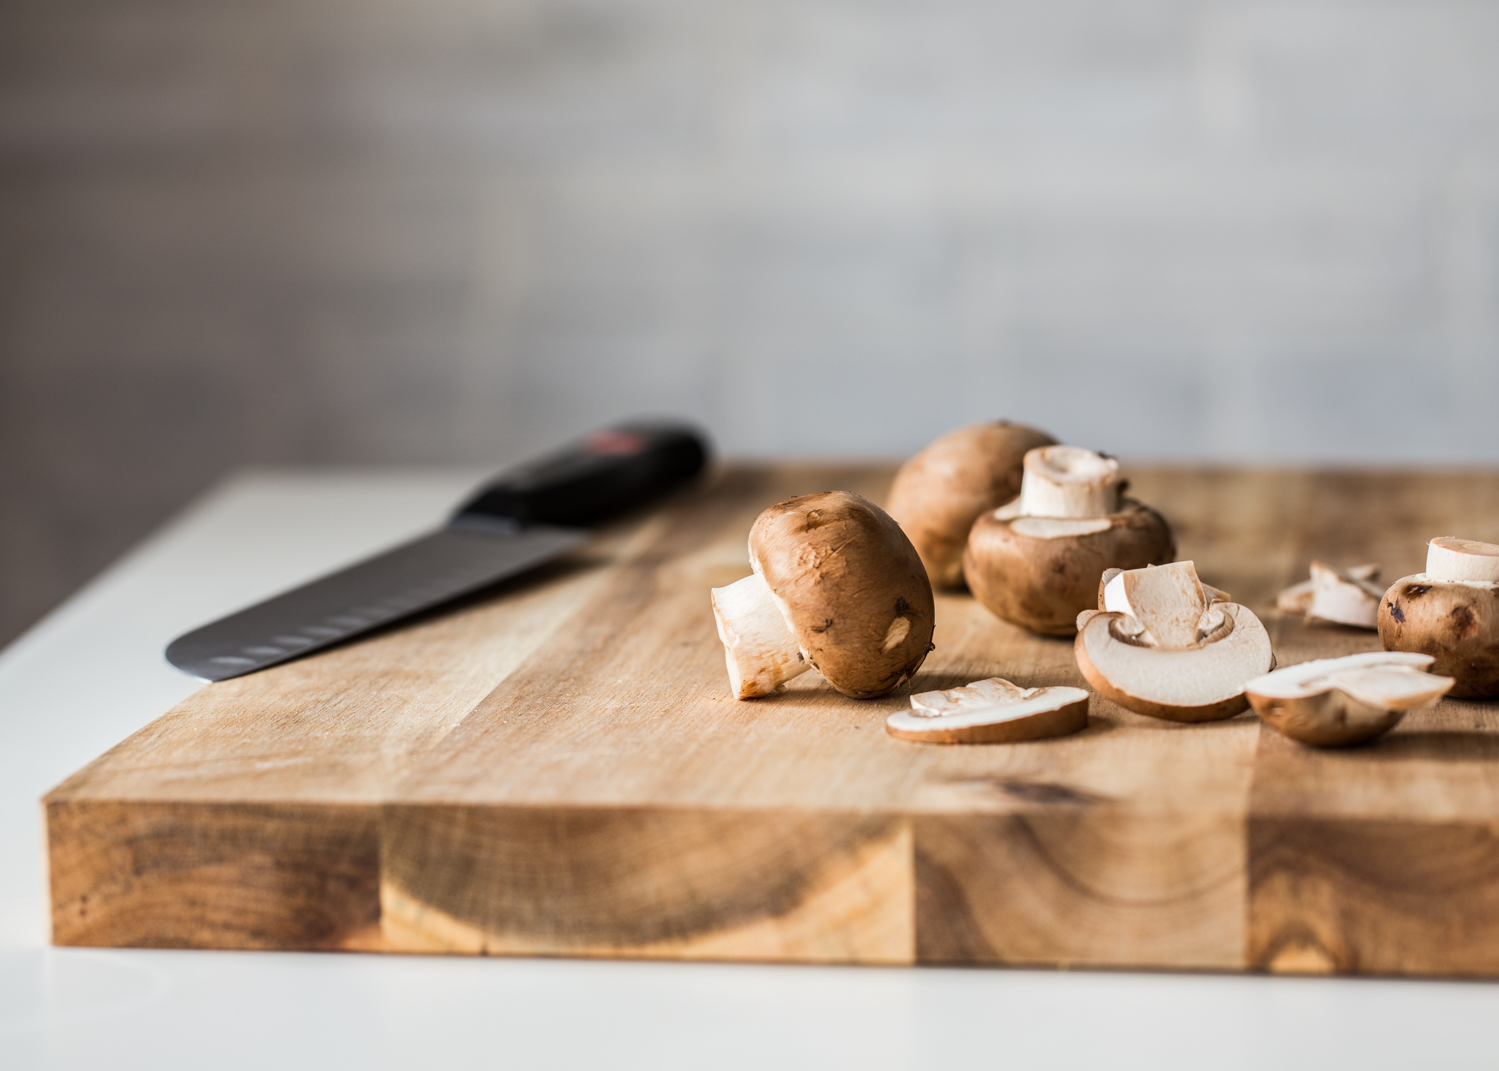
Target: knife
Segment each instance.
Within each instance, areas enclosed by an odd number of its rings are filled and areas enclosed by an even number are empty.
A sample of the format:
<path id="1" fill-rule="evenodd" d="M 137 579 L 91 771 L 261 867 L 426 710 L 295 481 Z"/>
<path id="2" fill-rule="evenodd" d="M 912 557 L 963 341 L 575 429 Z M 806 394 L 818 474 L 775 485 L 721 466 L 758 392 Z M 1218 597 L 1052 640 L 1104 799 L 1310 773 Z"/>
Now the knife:
<path id="1" fill-rule="evenodd" d="M 586 527 L 643 505 L 690 481 L 707 463 L 705 439 L 689 426 L 657 422 L 630 422 L 597 431 L 555 453 L 505 471 L 459 507 L 441 529 L 184 634 L 167 646 L 165 659 L 184 672 L 212 681 L 229 679 L 298 658 L 462 596 L 550 560 L 590 538 Z"/>

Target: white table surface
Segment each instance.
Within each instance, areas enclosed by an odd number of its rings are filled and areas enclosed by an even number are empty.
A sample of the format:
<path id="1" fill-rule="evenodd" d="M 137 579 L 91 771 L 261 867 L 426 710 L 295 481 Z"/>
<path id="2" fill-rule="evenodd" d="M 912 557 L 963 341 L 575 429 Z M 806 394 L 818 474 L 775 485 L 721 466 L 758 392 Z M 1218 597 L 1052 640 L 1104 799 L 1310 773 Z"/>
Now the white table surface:
<path id="1" fill-rule="evenodd" d="M 47 943 L 44 860 L 38 799 L 47 789 L 194 690 L 197 683 L 167 666 L 160 653 L 169 638 L 192 626 L 435 523 L 481 473 L 256 473 L 230 481 L 125 559 L 0 655 L 0 1068 L 261 1068 L 398 1067 L 757 1068 L 951 1068 L 975 1062 L 1019 1068 L 1343 1068 L 1499 1068 L 1499 984 L 1028 970 L 839 968 L 273 953 L 51 949 Z"/>

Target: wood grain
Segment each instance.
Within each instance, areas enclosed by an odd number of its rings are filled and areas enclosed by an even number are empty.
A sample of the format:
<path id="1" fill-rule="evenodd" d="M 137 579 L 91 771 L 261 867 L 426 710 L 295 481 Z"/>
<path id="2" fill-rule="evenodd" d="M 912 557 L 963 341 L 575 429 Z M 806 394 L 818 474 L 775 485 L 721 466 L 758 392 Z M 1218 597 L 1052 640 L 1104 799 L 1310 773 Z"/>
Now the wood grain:
<path id="1" fill-rule="evenodd" d="M 1368 748 L 1314 753 L 1263 729 L 1251 713 L 1208 726 L 1156 722 L 1093 696 L 1087 730 L 1064 738 L 1006 745 L 934 747 L 889 739 L 882 721 L 907 698 L 851 701 L 808 674 L 775 698 L 732 700 L 706 590 L 746 575 L 746 531 L 761 507 L 794 494 L 837 488 L 882 497 L 891 473 L 880 467 L 733 468 L 649 518 L 621 526 L 551 572 L 374 640 L 204 690 L 70 779 L 47 798 L 55 941 L 74 943 L 889 963 L 932 962 L 1499 975 L 1499 712 L 1485 704 L 1443 700 Z M 1308 627 L 1271 609 L 1276 591 L 1305 574 L 1310 560 L 1382 562 L 1387 581 L 1420 568 L 1427 537 L 1443 532 L 1499 538 L 1499 482 L 1480 474 L 1151 470 L 1130 471 L 1136 495 L 1163 510 L 1202 577 L 1258 611 L 1270 629 L 1281 664 L 1379 647 L 1373 632 Z M 928 691 L 999 675 L 1028 686 L 1083 685 L 1068 641 L 1032 636 L 995 619 L 966 595 L 938 597 L 936 649 L 911 687 Z"/>
<path id="2" fill-rule="evenodd" d="M 482 696 L 520 664 L 603 582 L 613 564 L 653 536 L 656 521 L 606 533 L 590 547 L 460 608 L 322 655 L 206 687 L 63 783 L 45 799 L 55 944 L 312 948 L 378 945 L 379 805 L 414 762 L 456 725 Z M 251 886 L 257 889 L 254 911 L 235 909 Z M 326 882 L 308 877 L 319 859 L 328 874 Z"/>

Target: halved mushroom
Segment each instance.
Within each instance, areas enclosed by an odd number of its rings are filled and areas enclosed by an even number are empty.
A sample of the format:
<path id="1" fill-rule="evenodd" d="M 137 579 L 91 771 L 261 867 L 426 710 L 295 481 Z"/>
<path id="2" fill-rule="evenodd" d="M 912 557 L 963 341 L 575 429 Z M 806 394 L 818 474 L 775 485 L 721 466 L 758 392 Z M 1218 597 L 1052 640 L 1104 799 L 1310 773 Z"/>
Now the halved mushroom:
<path id="1" fill-rule="evenodd" d="M 962 556 L 971 526 L 980 514 L 1013 500 L 1020 491 L 1024 455 L 1029 449 L 1054 443 L 1055 439 L 1038 429 L 1003 421 L 960 428 L 939 437 L 907 461 L 896 474 L 885 508 L 909 536 L 936 587 L 962 587 Z"/>
<path id="2" fill-rule="evenodd" d="M 1372 590 L 1375 598 L 1375 610 L 1383 589 L 1369 583 L 1378 579 L 1380 569 L 1377 564 L 1371 563 L 1340 569 L 1313 562 L 1309 579 L 1283 589 L 1277 597 L 1276 608 L 1284 612 L 1308 614 L 1312 609 L 1318 593 L 1318 569 L 1336 573 L 1335 578 L 1323 577 L 1321 586 L 1329 592 L 1323 597 L 1322 612 L 1312 615 L 1323 621 L 1342 624 L 1352 624 L 1356 622 L 1325 616 L 1327 611 L 1340 613 L 1339 604 L 1345 600 L 1357 606 L 1364 602 L 1351 591 L 1344 591 L 1339 595 L 1337 590 L 1345 584 L 1356 586 L 1366 594 Z M 1374 628 L 1373 615 L 1369 614 L 1369 624 L 1360 627 Z"/>
<path id="3" fill-rule="evenodd" d="M 1342 746 L 1363 743 L 1393 728 L 1406 713 L 1433 703 L 1453 687 L 1454 679 L 1426 672 L 1434 660 L 1430 655 L 1400 652 L 1376 652 L 1305 662 L 1248 681 L 1244 689 L 1256 713 L 1270 726 L 1295 740 L 1313 746 Z"/>
<path id="4" fill-rule="evenodd" d="M 1080 613 L 1074 654 L 1082 674 L 1100 694 L 1135 712 L 1173 721 L 1202 722 L 1235 716 L 1248 706 L 1243 683 L 1272 669 L 1274 662 L 1270 639 L 1259 619 L 1248 608 L 1230 601 L 1214 601 L 1222 593 L 1201 583 L 1191 561 L 1152 568 L 1122 571 L 1105 584 L 1100 610 Z"/>
<path id="5" fill-rule="evenodd" d="M 910 541 L 889 515 L 856 494 L 834 491 L 793 498 L 765 509 L 753 525 L 748 544 L 753 575 L 712 592 L 713 607 L 735 697 L 743 699 L 784 691 L 786 681 L 811 668 L 819 670 L 835 689 L 858 699 L 883 696 L 907 683 L 932 648 L 935 600 L 925 571 Z"/>
<path id="6" fill-rule="evenodd" d="M 1023 688 L 1001 678 L 992 678 L 954 689 L 913 694 L 910 711 L 898 711 L 887 718 L 886 729 L 891 736 L 906 740 L 937 743 L 985 743 L 1025 741 L 1063 735 L 1086 728 L 1089 696 L 1084 689 L 1069 687 Z"/>
<path id="7" fill-rule="evenodd" d="M 981 515 L 971 528 L 964 557 L 964 574 L 976 598 L 998 617 L 1041 634 L 1070 635 L 1076 631 L 1076 615 L 1093 605 L 1103 572 L 1111 568 L 1133 569 L 1174 559 L 1175 545 L 1168 525 L 1157 512 L 1124 495 L 1116 459 L 1073 446 L 1048 446 L 1027 452 L 1020 496 L 1002 508 Z"/>
<path id="8" fill-rule="evenodd" d="M 1499 696 L 1499 545 L 1451 537 L 1438 537 L 1429 541 L 1426 572 L 1399 579 L 1386 591 L 1380 603 L 1377 625 L 1385 650 L 1422 653 L 1433 656 L 1432 672 L 1455 678 L 1450 694 L 1455 697 L 1476 698 Z"/>

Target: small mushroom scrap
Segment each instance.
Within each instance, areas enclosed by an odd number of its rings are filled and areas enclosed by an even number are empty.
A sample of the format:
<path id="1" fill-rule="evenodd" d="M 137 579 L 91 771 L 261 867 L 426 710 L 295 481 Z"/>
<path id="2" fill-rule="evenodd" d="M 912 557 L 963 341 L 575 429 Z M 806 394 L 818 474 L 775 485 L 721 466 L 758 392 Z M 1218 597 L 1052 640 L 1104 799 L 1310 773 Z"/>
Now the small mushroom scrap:
<path id="1" fill-rule="evenodd" d="M 784 692 L 786 681 L 815 668 L 837 691 L 855 698 L 877 698 L 902 686 L 911 678 L 932 648 L 934 600 L 928 577 L 909 539 L 889 516 L 859 495 L 834 490 L 790 499 L 767 508 L 755 521 L 748 540 L 752 575 L 710 593 L 734 697 L 744 699 Z"/>
<path id="2" fill-rule="evenodd" d="M 1168 524 L 1153 510 L 1121 494 L 1125 487 L 1116 459 L 1078 447 L 1059 445 L 1032 449 L 1026 454 L 1020 495 L 1007 505 L 979 516 L 969 534 L 962 570 L 977 600 L 1000 618 L 1041 634 L 1072 636 L 1079 613 L 1094 606 L 1100 578 L 1109 568 L 1134 569 L 1173 560 L 1176 548 Z"/>
<path id="3" fill-rule="evenodd" d="M 1341 570 L 1314 560 L 1310 566 L 1310 579 L 1281 590 L 1276 602 L 1277 609 L 1291 613 L 1303 613 L 1307 624 L 1332 624 L 1371 629 L 1376 628 L 1378 606 L 1385 589 L 1375 582 L 1379 574 L 1379 566 L 1371 563 Z"/>
<path id="4" fill-rule="evenodd" d="M 958 428 L 938 438 L 907 461 L 896 474 L 887 501 L 886 511 L 902 526 L 918 552 L 934 586 L 954 588 L 963 586 L 962 557 L 972 524 L 979 515 L 1013 500 L 1020 491 L 1024 456 L 1030 449 L 1055 443 L 1055 439 L 1038 429 L 1003 421 Z"/>
<path id="5" fill-rule="evenodd" d="M 989 743 L 1026 741 L 1068 734 L 1086 728 L 1089 697 L 1087 690 L 1071 687 L 1023 688 L 1001 678 L 991 678 L 957 688 L 916 694 L 911 697 L 911 710 L 894 712 L 886 721 L 887 733 L 902 740 L 936 743 Z"/>
<path id="6" fill-rule="evenodd" d="M 1103 584 L 1098 609 L 1080 613 L 1075 648 L 1076 661 L 1085 678 L 1100 694 L 1135 712 L 1173 721 L 1200 722 L 1232 717 L 1248 707 L 1244 683 L 1273 669 L 1274 659 L 1269 636 L 1256 615 L 1246 607 L 1229 601 L 1226 594 L 1201 583 L 1191 560 L 1158 567 L 1118 571 Z"/>
<path id="7" fill-rule="evenodd" d="M 1499 696 L 1499 545 L 1453 537 L 1436 537 L 1429 542 L 1425 572 L 1399 579 L 1386 591 L 1379 606 L 1377 625 L 1381 640 L 1387 651 L 1416 652 L 1433 656 L 1432 672 L 1455 678 L 1450 694 L 1455 697 L 1480 698 Z"/>
<path id="8" fill-rule="evenodd" d="M 1434 660 L 1430 655 L 1401 652 L 1376 652 L 1306 662 L 1260 676 L 1246 683 L 1245 691 L 1256 713 L 1269 725 L 1300 743 L 1318 747 L 1354 745 L 1368 741 L 1394 727 L 1408 712 L 1433 703 L 1453 687 L 1454 679 L 1426 672 Z"/>

